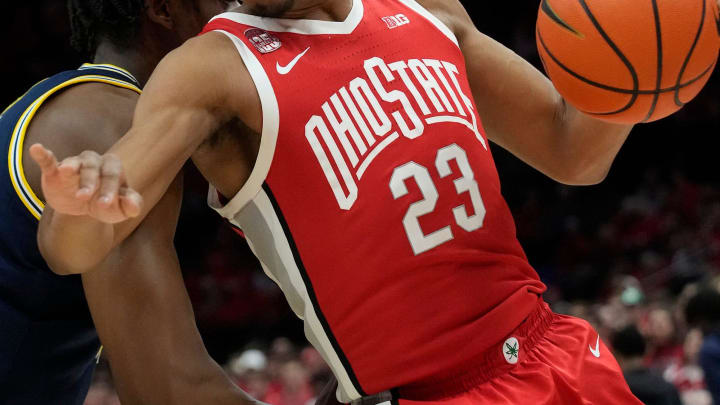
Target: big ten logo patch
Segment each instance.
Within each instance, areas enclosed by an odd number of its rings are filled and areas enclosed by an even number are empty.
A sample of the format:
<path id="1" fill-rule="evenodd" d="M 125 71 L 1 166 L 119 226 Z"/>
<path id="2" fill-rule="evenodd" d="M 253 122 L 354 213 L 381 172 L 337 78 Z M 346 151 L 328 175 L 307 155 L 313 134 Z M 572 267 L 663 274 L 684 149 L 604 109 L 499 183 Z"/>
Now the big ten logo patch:
<path id="1" fill-rule="evenodd" d="M 260 53 L 265 54 L 273 52 L 279 49 L 282 45 L 281 41 L 273 34 L 260 29 L 247 29 L 244 34 L 249 41 Z"/>
<path id="2" fill-rule="evenodd" d="M 389 29 L 393 29 L 410 23 L 410 19 L 403 14 L 396 14 L 398 15 L 382 17 L 382 20 L 385 22 Z"/>

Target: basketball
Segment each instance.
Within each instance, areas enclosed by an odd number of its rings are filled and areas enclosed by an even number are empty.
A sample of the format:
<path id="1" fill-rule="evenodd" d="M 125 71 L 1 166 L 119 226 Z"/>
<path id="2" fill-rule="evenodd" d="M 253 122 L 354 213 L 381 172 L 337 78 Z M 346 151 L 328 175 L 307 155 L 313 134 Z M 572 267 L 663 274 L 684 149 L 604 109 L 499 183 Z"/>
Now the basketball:
<path id="1" fill-rule="evenodd" d="M 710 77 L 717 61 L 720 44 L 720 17 L 715 0 L 542 0 L 537 21 L 536 42 L 546 72 L 557 89 L 567 101 L 580 110 L 602 120 L 628 124 L 654 121 L 670 115 L 679 110 L 699 93 Z"/>

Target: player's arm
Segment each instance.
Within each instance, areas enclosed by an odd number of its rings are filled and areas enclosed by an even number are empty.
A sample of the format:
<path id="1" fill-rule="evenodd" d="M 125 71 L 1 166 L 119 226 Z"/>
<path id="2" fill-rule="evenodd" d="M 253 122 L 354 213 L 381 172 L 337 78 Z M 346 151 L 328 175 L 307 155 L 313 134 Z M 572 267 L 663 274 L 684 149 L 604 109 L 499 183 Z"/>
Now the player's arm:
<path id="1" fill-rule="evenodd" d="M 104 352 L 110 358 L 113 375 L 124 404 L 185 404 L 240 405 L 251 403 L 251 399 L 236 387 L 209 356 L 197 331 L 192 309 L 183 282 L 173 244 L 173 239 L 179 212 L 183 183 L 178 177 L 138 229 L 134 232 L 105 260 L 83 278 L 85 292 L 97 331 L 105 347 Z M 106 151 L 128 130 L 138 95 L 130 91 L 101 84 L 84 84 L 72 87 L 47 102 L 33 120 L 26 138 L 27 143 L 41 142 L 56 151 L 59 156 L 76 155 L 85 150 Z M 40 170 L 25 160 L 24 164 L 26 179 L 43 200 Z"/>
<path id="2" fill-rule="evenodd" d="M 125 241 L 120 244 L 98 268 L 83 275 L 83 285 L 95 325 L 107 356 L 122 403 L 128 405 L 158 404 L 189 405 L 199 404 L 218 405 L 236 405 L 251 404 L 256 402 L 234 385 L 219 366 L 209 357 L 196 327 L 194 315 L 184 284 L 173 242 L 182 196 L 182 183 L 179 177 L 143 222 Z"/>
<path id="3" fill-rule="evenodd" d="M 51 152 L 39 145 L 33 145 L 30 152 L 43 171 L 43 188 L 48 204 L 54 209 L 43 215 L 38 237 L 41 250 L 55 272 L 61 274 L 82 273 L 92 268 L 133 231 L 157 202 L 195 149 L 218 128 L 229 120 L 238 116 L 248 125 L 260 129 L 262 116 L 258 96 L 249 74 L 231 42 L 222 34 L 210 33 L 191 40 L 167 56 L 155 70 L 137 106 L 131 130 L 103 156 L 90 153 L 79 154 L 58 164 Z M 233 97 L 243 93 L 248 97 Z"/>
<path id="4" fill-rule="evenodd" d="M 613 124 L 600 121 L 580 112 L 564 100 L 545 76 L 522 58 L 506 47 L 478 31 L 467 13 L 458 0 L 421 0 L 423 4 L 451 28 L 456 35 L 465 58 L 472 92 L 485 128 L 490 139 L 541 172 L 562 183 L 577 185 L 596 184 L 605 178 L 614 159 L 633 126 Z"/>

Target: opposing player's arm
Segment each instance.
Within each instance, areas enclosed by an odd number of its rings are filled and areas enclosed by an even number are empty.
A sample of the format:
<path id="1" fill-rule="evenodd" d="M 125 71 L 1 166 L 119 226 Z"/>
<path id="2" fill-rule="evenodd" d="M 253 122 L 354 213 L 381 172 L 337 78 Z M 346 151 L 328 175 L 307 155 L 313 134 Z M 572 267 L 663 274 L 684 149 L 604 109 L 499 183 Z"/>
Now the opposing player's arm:
<path id="1" fill-rule="evenodd" d="M 188 404 L 241 405 L 254 402 L 233 384 L 207 353 L 197 330 L 192 309 L 183 282 L 173 242 L 182 194 L 182 179 L 178 177 L 142 224 L 103 261 L 83 277 L 84 289 L 96 328 L 110 360 L 113 375 L 124 404 Z M 128 130 L 138 95 L 130 91 L 101 84 L 82 84 L 66 90 L 46 103 L 33 120 L 26 138 L 27 143 L 40 142 L 53 149 L 60 157 L 76 155 L 85 150 L 105 151 Z M 24 165 L 26 177 L 32 188 L 43 199 L 40 169 L 26 161 Z M 83 236 L 65 235 L 65 240 L 81 244 Z M 52 214 L 52 208 L 46 207 L 45 214 Z M 77 254 L 94 255 L 90 250 Z"/>
<path id="2" fill-rule="evenodd" d="M 90 309 L 106 355 L 109 360 L 122 403 L 130 405 L 157 404 L 182 404 L 239 405 L 254 403 L 253 399 L 237 388 L 208 354 L 196 327 L 194 315 L 184 284 L 173 241 L 182 195 L 182 183 L 179 177 L 170 187 L 165 195 L 137 229 L 111 253 L 109 257 L 96 269 L 83 275 L 83 284 Z"/>
<path id="3" fill-rule="evenodd" d="M 222 124 L 238 116 L 248 125 L 261 127 L 260 103 L 251 79 L 232 43 L 223 34 L 211 33 L 191 40 L 167 56 L 156 69 L 138 103 L 131 130 L 104 155 L 80 154 L 58 164 L 49 149 L 35 144 L 30 151 L 43 170 L 43 186 L 48 204 L 55 209 L 42 217 L 39 238 L 43 253 L 59 274 L 82 273 L 94 267 L 133 231 L 161 197 L 194 150 Z M 78 256 L 89 251 L 93 254 L 82 258 Z M 237 94 L 248 94 L 247 98 L 233 97 Z"/>
<path id="4" fill-rule="evenodd" d="M 572 106 L 566 103 L 547 78 L 525 60 L 501 44 L 478 31 L 467 13 L 458 0 L 421 0 L 439 19 L 447 24 L 456 35 L 465 58 L 473 95 L 488 136 L 493 141 L 541 172 L 562 183 L 578 185 L 594 184 L 603 180 L 620 148 L 626 139 L 632 127 L 602 122 L 580 112 Z"/>

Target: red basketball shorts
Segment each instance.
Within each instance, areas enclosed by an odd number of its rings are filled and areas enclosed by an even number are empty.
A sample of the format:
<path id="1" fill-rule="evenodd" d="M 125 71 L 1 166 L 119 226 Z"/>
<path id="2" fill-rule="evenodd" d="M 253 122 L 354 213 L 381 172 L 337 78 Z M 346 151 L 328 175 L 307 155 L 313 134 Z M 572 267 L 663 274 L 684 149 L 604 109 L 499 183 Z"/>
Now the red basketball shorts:
<path id="1" fill-rule="evenodd" d="M 632 394 L 615 359 L 593 328 L 584 320 L 552 313 L 545 303 L 540 301 L 537 309 L 503 342 L 493 350 L 489 350 L 485 357 L 475 369 L 440 382 L 436 385 L 405 387 L 393 391 L 393 402 L 403 405 L 592 405 L 643 405 L 640 401 Z"/>

